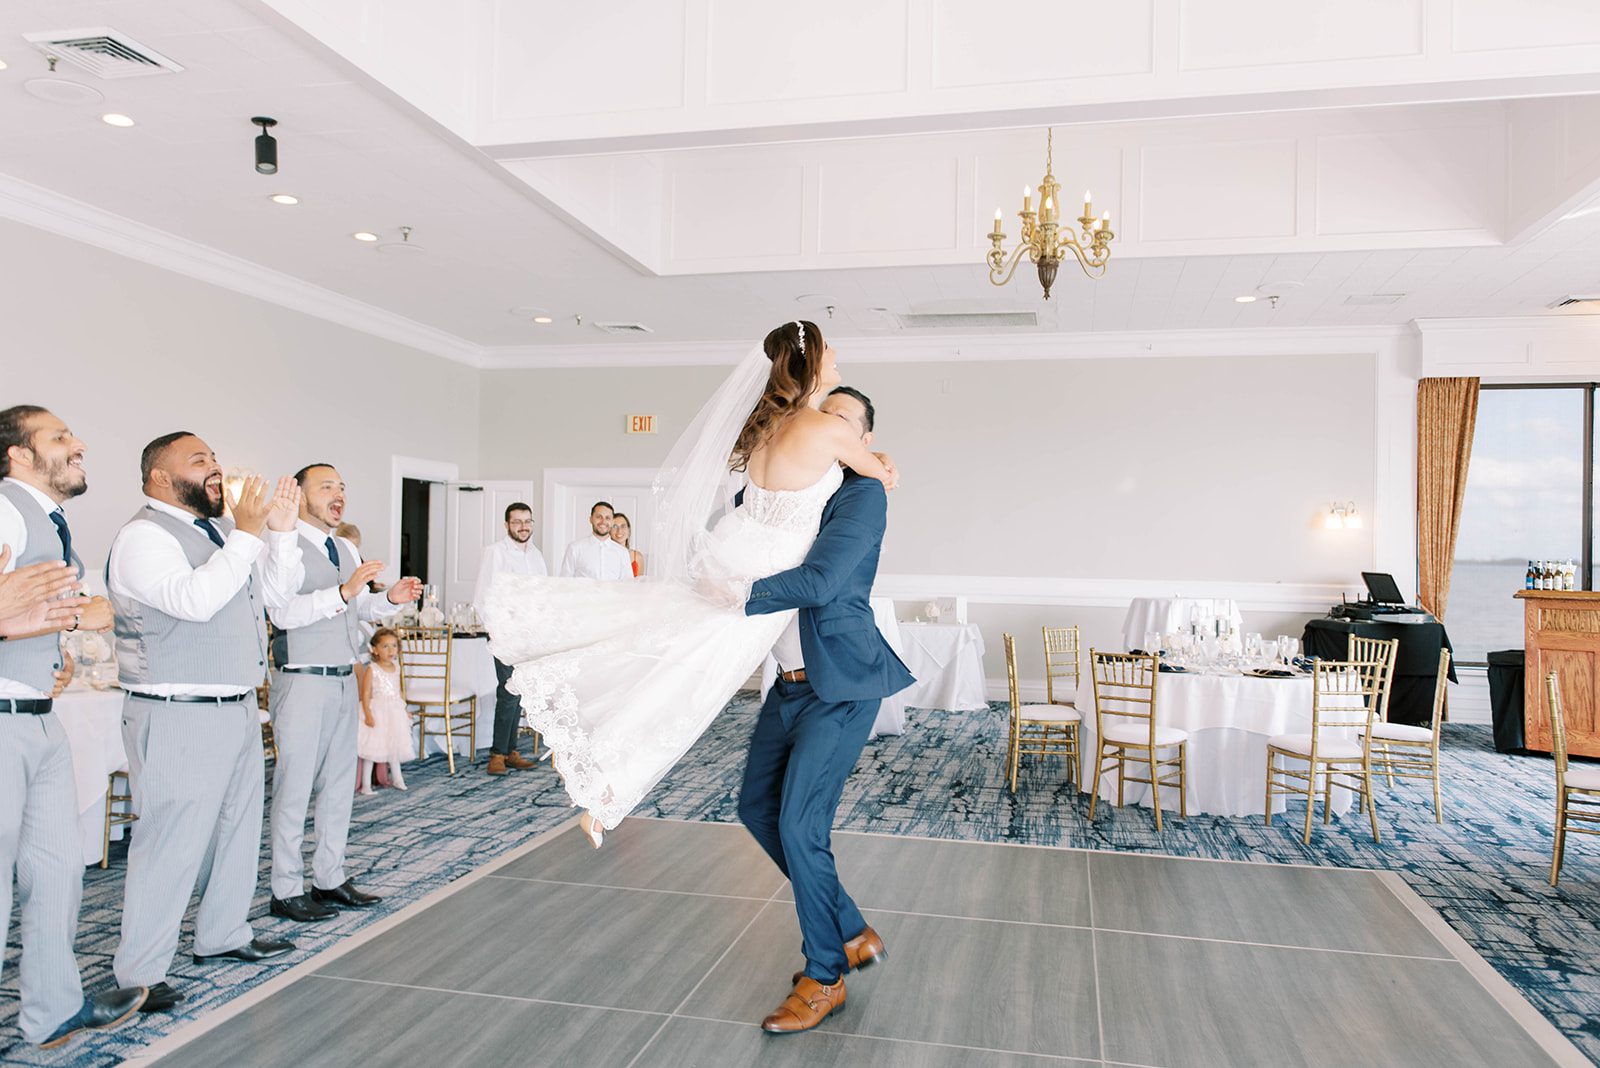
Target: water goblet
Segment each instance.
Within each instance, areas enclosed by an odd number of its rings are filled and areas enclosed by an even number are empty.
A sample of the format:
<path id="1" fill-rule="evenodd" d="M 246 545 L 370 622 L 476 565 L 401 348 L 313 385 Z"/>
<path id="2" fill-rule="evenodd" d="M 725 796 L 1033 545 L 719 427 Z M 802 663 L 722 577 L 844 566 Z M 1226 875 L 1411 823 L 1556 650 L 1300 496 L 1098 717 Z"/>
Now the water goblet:
<path id="1" fill-rule="evenodd" d="M 1144 633 L 1143 643 L 1141 647 L 1142 651 L 1148 654 L 1157 654 L 1160 650 L 1160 634 L 1152 630 Z"/>
<path id="2" fill-rule="evenodd" d="M 1299 651 L 1299 639 L 1290 637 L 1280 639 L 1280 649 L 1285 663 L 1291 666 Z"/>

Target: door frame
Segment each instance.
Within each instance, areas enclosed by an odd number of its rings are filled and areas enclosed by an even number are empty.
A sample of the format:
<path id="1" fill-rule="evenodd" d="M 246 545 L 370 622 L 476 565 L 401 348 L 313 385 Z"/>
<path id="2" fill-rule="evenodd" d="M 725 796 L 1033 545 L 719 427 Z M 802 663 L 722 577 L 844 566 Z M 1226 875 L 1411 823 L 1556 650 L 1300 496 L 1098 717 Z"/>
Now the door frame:
<path id="1" fill-rule="evenodd" d="M 636 490 L 650 487 L 660 468 L 616 468 L 548 468 L 544 471 L 542 500 L 545 536 L 543 547 L 549 574 L 557 575 L 566 544 L 556 545 L 553 532 L 568 530 L 581 503 L 575 500 L 573 486 L 613 486 L 620 489 Z"/>
<path id="2" fill-rule="evenodd" d="M 402 493 L 401 488 L 402 479 L 409 478 L 441 483 L 459 482 L 459 467 L 458 463 L 392 455 L 391 459 L 390 500 L 390 526 L 389 549 L 385 562 L 398 571 L 400 558 Z"/>

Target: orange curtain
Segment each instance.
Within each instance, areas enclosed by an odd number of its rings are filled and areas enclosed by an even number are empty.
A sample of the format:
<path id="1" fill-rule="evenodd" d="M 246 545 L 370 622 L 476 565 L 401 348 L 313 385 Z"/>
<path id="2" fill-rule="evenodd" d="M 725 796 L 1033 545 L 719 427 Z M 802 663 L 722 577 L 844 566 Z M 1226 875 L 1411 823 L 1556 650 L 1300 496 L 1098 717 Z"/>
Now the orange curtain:
<path id="1" fill-rule="evenodd" d="M 1459 529 L 1479 393 L 1479 378 L 1423 378 L 1418 384 L 1418 491 L 1417 508 L 1419 597 L 1423 607 L 1442 620 L 1445 616 L 1455 545 Z"/>

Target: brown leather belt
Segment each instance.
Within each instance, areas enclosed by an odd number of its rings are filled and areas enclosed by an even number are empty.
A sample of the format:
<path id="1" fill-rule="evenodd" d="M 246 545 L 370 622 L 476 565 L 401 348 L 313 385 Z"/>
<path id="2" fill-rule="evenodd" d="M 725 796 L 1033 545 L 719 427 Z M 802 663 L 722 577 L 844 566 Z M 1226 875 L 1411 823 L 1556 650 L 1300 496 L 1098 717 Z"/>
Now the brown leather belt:
<path id="1" fill-rule="evenodd" d="M 779 673 L 779 677 L 784 681 L 793 683 L 806 681 L 807 676 L 804 668 L 791 671 L 783 671 Z"/>

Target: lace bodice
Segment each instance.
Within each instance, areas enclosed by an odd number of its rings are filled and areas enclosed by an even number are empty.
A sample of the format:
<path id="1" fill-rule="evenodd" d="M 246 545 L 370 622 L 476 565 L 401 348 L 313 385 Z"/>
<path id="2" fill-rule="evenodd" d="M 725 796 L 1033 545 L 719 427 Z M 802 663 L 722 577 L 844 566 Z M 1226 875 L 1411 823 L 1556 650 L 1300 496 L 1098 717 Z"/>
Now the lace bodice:
<path id="1" fill-rule="evenodd" d="M 819 526 L 822 509 L 842 483 L 844 473 L 838 464 L 832 464 L 816 483 L 807 488 L 799 490 L 766 490 L 752 482 L 745 489 L 744 509 L 750 518 L 762 525 L 787 530 L 814 534 Z"/>

